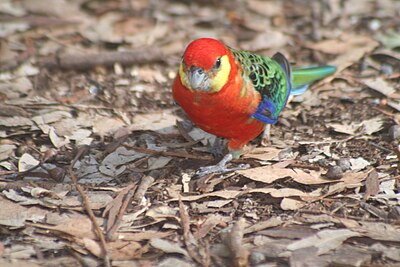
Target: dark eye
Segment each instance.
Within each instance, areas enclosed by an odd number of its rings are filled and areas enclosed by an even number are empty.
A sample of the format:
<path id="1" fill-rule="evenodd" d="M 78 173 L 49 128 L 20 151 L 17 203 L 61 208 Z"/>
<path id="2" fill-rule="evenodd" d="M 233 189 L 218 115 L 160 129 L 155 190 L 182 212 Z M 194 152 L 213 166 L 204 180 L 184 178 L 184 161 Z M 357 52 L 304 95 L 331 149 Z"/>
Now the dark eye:
<path id="1" fill-rule="evenodd" d="M 214 66 L 217 70 L 220 66 L 221 64 L 221 58 L 218 58 Z"/>

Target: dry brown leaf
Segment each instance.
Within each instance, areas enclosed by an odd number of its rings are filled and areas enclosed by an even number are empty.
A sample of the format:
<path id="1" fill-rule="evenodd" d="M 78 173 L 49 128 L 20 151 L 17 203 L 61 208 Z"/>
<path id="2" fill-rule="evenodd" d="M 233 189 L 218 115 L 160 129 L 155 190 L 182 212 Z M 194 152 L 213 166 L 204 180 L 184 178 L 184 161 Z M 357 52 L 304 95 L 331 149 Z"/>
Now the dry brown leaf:
<path id="1" fill-rule="evenodd" d="M 250 253 L 248 249 L 243 246 L 243 240 L 245 223 L 245 219 L 241 218 L 235 223 L 226 237 L 225 242 L 230 251 L 231 257 L 232 262 L 234 267 L 241 267 L 248 266 L 248 258 Z"/>
<path id="2" fill-rule="evenodd" d="M 138 233 L 122 232 L 117 232 L 116 235 L 116 239 L 120 240 L 133 241 L 140 241 L 149 240 L 153 238 L 164 238 L 169 236 L 173 234 L 173 232 L 164 232 L 148 230 L 147 231 L 137 232 Z"/>
<path id="3" fill-rule="evenodd" d="M 280 225 L 284 223 L 280 217 L 271 217 L 271 218 L 265 221 L 261 221 L 248 227 L 244 230 L 244 234 L 247 234 L 260 231 L 265 229 L 275 227 Z"/>
<path id="4" fill-rule="evenodd" d="M 112 260 L 131 260 L 137 258 L 141 255 L 140 251 L 141 251 L 142 246 L 139 242 L 129 241 L 118 240 L 111 242 L 107 242 L 106 247 L 109 254 Z M 102 257 L 102 251 L 99 243 L 91 239 L 87 238 L 83 238 L 83 242 L 86 249 L 87 249 L 94 255 L 98 257 Z"/>
<path id="5" fill-rule="evenodd" d="M 365 182 L 365 187 L 366 187 L 364 196 L 363 198 L 364 200 L 368 200 L 370 196 L 374 196 L 374 195 L 378 194 L 380 188 L 379 187 L 379 178 L 378 173 L 374 170 L 372 170 L 368 175 Z"/>
<path id="6" fill-rule="evenodd" d="M 327 123 L 326 126 L 332 128 L 335 132 L 342 133 L 350 135 L 355 135 L 359 128 L 360 128 L 360 124 L 356 123 L 348 124 L 330 123 Z"/>
<path id="7" fill-rule="evenodd" d="M 32 119 L 31 121 L 30 119 L 23 117 L 16 116 L 12 117 L 0 117 L 0 125 L 6 127 L 14 127 L 25 126 L 29 127 L 33 125 Z"/>
<path id="8" fill-rule="evenodd" d="M 101 137 L 111 135 L 117 131 L 126 124 L 121 120 L 117 118 L 112 118 L 100 116 L 99 115 L 96 119 L 93 124 L 93 132 L 97 134 Z"/>
<path id="9" fill-rule="evenodd" d="M 150 130 L 162 133 L 178 133 L 175 128 L 175 124 L 179 117 L 175 116 L 171 110 L 166 109 L 160 112 L 147 112 L 144 114 L 136 114 L 132 120 L 132 124 L 129 128 L 133 130 Z"/>
<path id="10" fill-rule="evenodd" d="M 85 14 L 81 10 L 78 2 L 74 3 L 70 3 L 69 1 L 65 0 L 31 0 L 27 1 L 22 1 L 22 5 L 25 10 L 30 12 L 42 14 L 69 19 L 77 19 L 82 18 Z"/>
<path id="11" fill-rule="evenodd" d="M 320 51 L 326 53 L 331 54 L 335 54 L 340 55 L 347 54 L 358 49 L 361 51 L 361 47 L 368 52 L 367 47 L 374 46 L 375 48 L 378 44 L 376 41 L 367 36 L 358 35 L 346 33 L 335 39 L 324 40 L 319 42 L 315 42 L 307 44 L 308 48 Z"/>
<path id="12" fill-rule="evenodd" d="M 354 159 L 352 158 L 350 159 L 351 169 L 352 170 L 356 172 L 361 170 L 365 168 L 370 165 L 370 162 L 366 161 L 364 158 L 360 157 Z"/>
<path id="13" fill-rule="evenodd" d="M 253 158 L 264 161 L 277 160 L 280 152 L 283 150 L 272 147 L 258 147 L 256 148 L 251 150 L 250 152 L 243 155 L 243 158 Z"/>
<path id="14" fill-rule="evenodd" d="M 211 216 L 207 217 L 207 219 L 198 227 L 196 232 L 194 233 L 194 237 L 197 239 L 201 239 L 205 237 L 212 229 L 221 224 L 224 224 L 229 222 L 231 220 L 228 218 L 218 214 L 212 214 Z"/>
<path id="15" fill-rule="evenodd" d="M 330 185 L 324 195 L 325 197 L 334 194 L 344 191 L 345 189 L 352 188 L 360 187 L 362 185 L 361 182 L 367 177 L 367 173 L 363 172 L 351 173 L 353 172 L 349 173 L 346 173 L 340 180 L 336 180 L 340 182 Z M 302 199 L 306 201 L 311 199 L 303 198 Z"/>
<path id="16" fill-rule="evenodd" d="M 378 132 L 383 129 L 384 123 L 385 122 L 383 118 L 379 117 L 375 117 L 367 120 L 365 120 L 361 123 L 362 129 L 362 133 L 364 134 L 371 135 L 374 133 Z"/>
<path id="17" fill-rule="evenodd" d="M 0 144 L 0 161 L 2 161 L 9 158 L 14 152 L 14 151 L 16 148 L 16 146 L 12 144 Z"/>
<path id="18" fill-rule="evenodd" d="M 265 1 L 255 0 L 249 0 L 247 4 L 248 4 L 248 8 L 252 11 L 257 13 L 263 16 L 265 16 L 269 18 L 275 16 L 280 16 L 284 13 L 283 8 L 282 2 Z"/>
<path id="19" fill-rule="evenodd" d="M 348 46 L 345 52 L 341 53 L 335 60 L 329 62 L 328 64 L 332 65 L 337 67 L 337 72 L 340 72 L 355 63 L 359 61 L 364 55 L 373 51 L 379 44 L 379 43 L 372 39 L 368 37 L 363 36 L 351 35 L 346 34 L 341 38 L 343 42 L 348 43 Z M 326 83 L 333 79 L 333 77 L 329 78 L 329 76 L 326 80 Z"/>
<path id="20" fill-rule="evenodd" d="M 278 189 L 272 188 L 255 188 L 257 189 L 252 189 L 245 191 L 240 195 L 242 195 L 250 193 L 260 193 L 269 194 L 273 197 L 279 198 L 283 197 L 298 196 L 304 197 L 305 196 L 310 196 L 310 194 L 294 188 L 282 188 Z"/>
<path id="21" fill-rule="evenodd" d="M 400 230 L 399 226 L 385 223 L 377 222 L 358 222 L 360 223 L 359 227 L 355 228 L 352 228 L 352 230 L 358 232 L 364 236 L 370 237 L 372 239 L 376 240 L 389 241 L 398 242 L 400 239 Z"/>
<path id="22" fill-rule="evenodd" d="M 165 240 L 158 238 L 154 238 L 150 240 L 150 245 L 166 253 L 175 253 L 180 254 L 184 256 L 189 258 L 189 256 L 186 250 L 181 247 L 176 243 L 175 243 Z"/>
<path id="23" fill-rule="evenodd" d="M 184 201 L 194 201 L 205 198 L 210 197 L 217 197 L 225 199 L 231 199 L 235 198 L 242 193 L 241 191 L 233 190 L 225 190 L 223 191 L 217 191 L 200 195 L 186 196 L 181 196 L 181 200 Z M 178 199 L 174 198 L 176 199 L 172 199 L 169 201 L 177 201 Z"/>
<path id="24" fill-rule="evenodd" d="M 107 214 L 108 219 L 107 224 L 106 231 L 109 231 L 114 224 L 122 205 L 123 201 L 125 197 L 128 193 L 130 191 L 136 186 L 135 184 L 131 184 L 122 189 L 119 194 L 110 202 L 109 203 L 104 210 L 102 215 L 104 218 Z"/>
<path id="25" fill-rule="evenodd" d="M 108 176 L 115 177 L 124 172 L 126 168 L 125 164 L 146 156 L 146 154 L 139 153 L 133 150 L 127 150 L 125 147 L 121 146 L 111 153 L 106 156 L 99 167 L 99 171 L 104 174 Z"/>
<path id="26" fill-rule="evenodd" d="M 280 31 L 277 31 L 269 30 L 257 35 L 253 40 L 246 42 L 242 43 L 241 46 L 244 50 L 255 51 L 259 50 L 272 49 L 278 49 L 283 47 L 288 43 L 289 39 L 285 34 Z"/>
<path id="27" fill-rule="evenodd" d="M 288 250 L 294 251 L 300 249 L 309 247 L 313 247 L 317 248 L 317 255 L 325 254 L 326 253 L 339 247 L 346 240 L 351 237 L 360 236 L 360 234 L 347 229 L 337 229 L 333 230 L 327 229 L 329 230 L 324 230 L 320 231 L 314 235 L 302 239 L 294 242 L 287 246 Z"/>
<path id="28" fill-rule="evenodd" d="M 55 226 L 42 226 L 42 228 L 47 228 L 45 229 L 53 230 L 65 233 L 79 239 L 84 238 L 86 238 L 96 240 L 97 236 L 94 230 L 94 228 L 90 219 L 86 218 L 81 218 L 83 219 L 73 219 Z"/>
<path id="29" fill-rule="evenodd" d="M 290 198 L 285 198 L 287 197 L 283 198 L 280 204 L 280 206 L 282 209 L 283 210 L 297 210 L 305 206 L 306 204 L 305 202 L 298 200 L 297 200 Z"/>
<path id="30" fill-rule="evenodd" d="M 15 227 L 20 227 L 24 226 L 24 223 L 27 218 L 26 213 L 27 208 L 8 200 L 1 197 L 0 200 L 0 204 L 2 208 L 0 210 L 0 225 L 10 226 Z"/>
<path id="31" fill-rule="evenodd" d="M 31 155 L 27 153 L 24 153 L 20 158 L 18 162 L 18 170 L 21 172 L 26 171 L 32 168 L 33 167 L 37 166 L 40 162 L 37 160 Z"/>
<path id="32" fill-rule="evenodd" d="M 381 77 L 377 77 L 375 78 L 363 79 L 364 84 L 370 88 L 384 95 L 385 96 L 390 98 L 396 91 L 394 87 L 387 82 L 386 80 Z"/>
<path id="33" fill-rule="evenodd" d="M 300 169 L 276 168 L 272 166 L 265 166 L 238 171 L 236 172 L 252 180 L 269 184 L 281 178 L 290 177 L 297 182 L 303 184 L 317 184 L 332 183 L 332 181 L 321 178 L 321 173 L 316 171 L 311 171 L 307 173 Z"/>

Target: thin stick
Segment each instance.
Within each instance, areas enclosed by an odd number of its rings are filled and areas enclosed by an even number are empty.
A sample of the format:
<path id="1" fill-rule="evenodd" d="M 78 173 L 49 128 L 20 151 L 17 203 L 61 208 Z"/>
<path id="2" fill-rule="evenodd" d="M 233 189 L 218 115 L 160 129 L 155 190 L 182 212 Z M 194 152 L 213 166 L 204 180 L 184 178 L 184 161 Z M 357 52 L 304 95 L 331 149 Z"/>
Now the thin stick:
<path id="1" fill-rule="evenodd" d="M 152 155 L 156 155 L 170 157 L 176 157 L 193 159 L 202 160 L 211 160 L 214 159 L 210 156 L 196 156 L 188 153 L 180 152 L 160 151 L 150 149 L 139 147 L 132 146 L 127 144 L 124 144 L 125 147 L 132 149 L 140 153 L 142 153 Z"/>
<path id="2" fill-rule="evenodd" d="M 102 250 L 103 260 L 104 266 L 109 267 L 111 266 L 110 260 L 106 247 L 106 241 L 102 231 L 99 226 L 97 222 L 94 214 L 90 206 L 90 202 L 87 196 L 81 187 L 78 183 L 78 180 L 73 170 L 73 167 L 78 159 L 88 150 L 88 147 L 84 147 L 80 149 L 68 168 L 68 172 L 72 181 L 74 184 L 82 199 L 83 204 L 86 211 L 89 217 L 93 224 L 98 238 L 99 238 L 100 242 L 100 246 Z"/>

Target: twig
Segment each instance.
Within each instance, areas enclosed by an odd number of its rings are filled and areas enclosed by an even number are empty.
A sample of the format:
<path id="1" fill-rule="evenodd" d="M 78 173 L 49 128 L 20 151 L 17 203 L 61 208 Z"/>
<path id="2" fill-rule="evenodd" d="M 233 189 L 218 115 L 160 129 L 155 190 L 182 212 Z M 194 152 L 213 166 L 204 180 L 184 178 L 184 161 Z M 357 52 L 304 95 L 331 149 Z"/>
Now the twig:
<path id="1" fill-rule="evenodd" d="M 300 164 L 293 163 L 291 164 L 287 167 L 294 168 L 300 168 L 313 170 L 318 171 L 320 170 L 320 167 L 318 166 L 314 166 L 310 165 Z"/>
<path id="2" fill-rule="evenodd" d="M 132 146 L 127 144 L 124 144 L 125 147 L 132 149 L 140 153 L 142 153 L 152 155 L 156 155 L 170 157 L 176 157 L 193 159 L 202 160 L 211 160 L 214 159 L 210 156 L 198 156 L 187 153 L 182 152 L 178 152 L 160 151 L 154 150 L 145 148 Z"/>
<path id="3" fill-rule="evenodd" d="M 134 184 L 127 186 L 126 191 L 127 191 L 124 197 L 123 198 L 123 202 L 116 217 L 117 218 L 109 218 L 114 214 L 109 214 L 108 219 L 108 223 L 112 224 L 112 225 L 108 230 L 106 235 L 108 240 L 113 240 L 114 234 L 118 228 L 122 220 L 122 218 L 134 194 L 134 190 L 132 189 L 136 186 Z M 125 193 L 126 192 L 121 192 L 121 194 Z"/>
<path id="4" fill-rule="evenodd" d="M 183 230 L 183 237 L 186 248 L 191 258 L 202 266 L 206 267 L 211 265 L 210 264 L 210 255 L 211 254 L 207 253 L 207 248 L 204 257 L 201 256 L 197 241 L 194 237 L 190 231 L 190 220 L 189 215 L 182 201 L 180 195 L 179 197 L 179 212 L 181 221 L 181 225 Z"/>
<path id="5" fill-rule="evenodd" d="M 390 116 L 388 117 L 394 118 L 395 116 L 395 114 L 388 111 L 386 111 L 377 107 L 373 107 L 373 109 L 378 111 L 385 115 Z"/>
<path id="6" fill-rule="evenodd" d="M 231 254 L 233 263 L 233 266 L 237 267 L 241 267 L 248 266 L 248 262 L 249 252 L 244 246 L 243 248 L 242 240 L 243 242 L 244 228 L 245 220 L 241 217 L 234 225 L 228 235 L 227 238 L 226 242 Z"/>
<path id="7" fill-rule="evenodd" d="M 162 143 L 162 145 L 170 148 L 181 148 L 193 146 L 193 145 L 198 143 L 202 141 L 201 139 L 197 140 L 196 140 L 183 143 Z"/>
<path id="8" fill-rule="evenodd" d="M 142 178 L 141 182 L 136 191 L 133 198 L 134 201 L 140 204 L 146 192 L 151 185 L 154 181 L 155 179 L 151 175 L 147 175 Z"/>
<path id="9" fill-rule="evenodd" d="M 388 153 L 392 153 L 393 151 L 377 144 L 377 143 L 370 141 L 368 143 L 373 146 L 383 151 Z"/>
<path id="10" fill-rule="evenodd" d="M 79 150 L 77 154 L 71 163 L 68 168 L 68 172 L 72 181 L 74 184 L 82 199 L 83 204 L 86 211 L 89 217 L 93 224 L 98 238 L 99 238 L 100 242 L 100 246 L 102 251 L 104 266 L 109 267 L 111 266 L 110 260 L 106 247 L 106 241 L 102 231 L 99 226 L 96 220 L 96 218 L 90 206 L 90 202 L 87 196 L 81 187 L 78 183 L 78 180 L 73 170 L 73 167 L 78 159 L 87 151 L 88 147 L 85 146 Z"/>
<path id="11" fill-rule="evenodd" d="M 57 68 L 65 69 L 84 70 L 88 69 L 93 68 L 100 65 L 108 66 L 112 66 L 116 63 L 119 63 L 123 65 L 139 64 L 160 61 L 164 58 L 160 49 L 156 47 L 149 47 L 147 48 L 140 48 L 135 50 L 118 52 L 108 52 L 85 54 L 81 53 L 73 54 L 67 54 L 59 55 L 55 57 L 51 58 L 47 58 L 41 61 L 40 64 L 42 66 L 50 69 Z"/>

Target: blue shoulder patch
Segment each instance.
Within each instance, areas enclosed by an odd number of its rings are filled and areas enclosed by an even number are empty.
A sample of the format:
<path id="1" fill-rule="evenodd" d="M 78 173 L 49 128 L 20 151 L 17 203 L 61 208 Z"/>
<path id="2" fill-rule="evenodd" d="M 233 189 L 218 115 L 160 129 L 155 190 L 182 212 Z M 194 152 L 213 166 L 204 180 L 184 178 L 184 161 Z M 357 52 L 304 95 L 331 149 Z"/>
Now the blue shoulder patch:
<path id="1" fill-rule="evenodd" d="M 260 103 L 252 117 L 264 123 L 269 124 L 276 124 L 278 120 L 279 119 L 275 116 L 274 116 L 276 109 L 275 105 L 268 99 L 263 99 L 262 103 Z"/>

